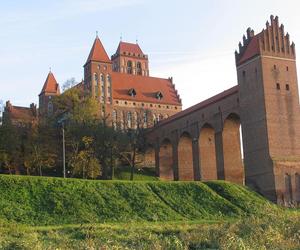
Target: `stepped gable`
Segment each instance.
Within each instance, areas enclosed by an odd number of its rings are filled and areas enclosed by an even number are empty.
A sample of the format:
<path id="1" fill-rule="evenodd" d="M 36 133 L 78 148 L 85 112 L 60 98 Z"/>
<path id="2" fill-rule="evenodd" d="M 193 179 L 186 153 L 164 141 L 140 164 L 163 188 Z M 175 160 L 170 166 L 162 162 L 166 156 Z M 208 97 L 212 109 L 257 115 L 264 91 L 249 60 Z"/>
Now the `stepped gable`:
<path id="1" fill-rule="evenodd" d="M 103 62 L 107 63 L 111 63 L 111 61 L 108 56 L 98 36 L 95 39 L 92 47 L 86 62 L 86 64 L 91 61 Z"/>
<path id="2" fill-rule="evenodd" d="M 270 24 L 268 21 L 266 24 L 266 28 L 259 33 L 255 35 L 254 31 L 249 27 L 246 32 L 247 34 L 243 36 L 243 45 L 240 41 L 239 46 L 239 50 L 235 52 L 236 61 L 236 65 L 238 66 L 251 59 L 259 55 L 282 56 L 291 58 L 295 59 L 295 46 L 294 42 L 290 43 L 290 39 L 289 34 L 284 32 L 284 24 L 279 25 L 279 20 L 277 16 L 275 18 L 272 14 L 270 18 Z"/>
<path id="3" fill-rule="evenodd" d="M 43 93 L 57 93 L 61 92 L 59 90 L 59 85 L 56 80 L 52 72 L 50 71 L 43 86 L 42 90 L 40 94 L 41 95 Z"/>
<path id="4" fill-rule="evenodd" d="M 180 97 L 177 92 L 171 78 L 167 79 L 151 77 L 147 77 L 136 75 L 123 74 L 116 72 L 112 72 L 113 92 L 113 98 L 119 100 L 126 100 L 143 102 L 163 104 L 177 105 L 181 105 L 181 101 Z M 130 90 L 135 89 L 135 95 L 130 95 Z"/>

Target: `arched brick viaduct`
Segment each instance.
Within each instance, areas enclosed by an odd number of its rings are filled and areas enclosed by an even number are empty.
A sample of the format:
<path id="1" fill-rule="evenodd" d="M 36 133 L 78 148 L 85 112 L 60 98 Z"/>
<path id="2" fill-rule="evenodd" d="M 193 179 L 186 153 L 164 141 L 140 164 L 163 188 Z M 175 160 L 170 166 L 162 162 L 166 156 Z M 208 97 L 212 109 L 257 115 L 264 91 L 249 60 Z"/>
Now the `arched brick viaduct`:
<path id="1" fill-rule="evenodd" d="M 236 61 L 238 81 L 238 85 L 187 109 L 169 118 L 158 123 L 148 134 L 148 139 L 155 149 L 155 159 L 157 174 L 164 180 L 225 180 L 241 184 L 245 184 L 275 202 L 287 204 L 300 203 L 300 112 L 297 77 L 295 47 L 294 43 L 290 44 L 289 35 L 284 33 L 283 25 L 279 26 L 278 17 L 271 16 L 271 23 L 267 23 L 265 29 L 257 35 L 249 28 L 243 39 L 243 45 L 239 43 L 239 52 L 236 52 Z M 241 151 L 240 138 L 240 127 L 242 131 L 243 155 Z"/>

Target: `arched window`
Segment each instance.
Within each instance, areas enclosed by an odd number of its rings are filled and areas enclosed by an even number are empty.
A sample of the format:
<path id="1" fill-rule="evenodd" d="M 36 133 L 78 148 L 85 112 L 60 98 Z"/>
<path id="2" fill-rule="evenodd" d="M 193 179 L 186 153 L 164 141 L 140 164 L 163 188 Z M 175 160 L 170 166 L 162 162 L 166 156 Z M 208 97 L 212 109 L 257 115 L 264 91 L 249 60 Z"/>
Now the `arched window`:
<path id="1" fill-rule="evenodd" d="M 292 189 L 291 176 L 289 174 L 285 174 L 285 183 L 284 181 L 285 185 L 285 200 L 288 204 L 289 203 L 292 201 Z"/>
<path id="2" fill-rule="evenodd" d="M 49 115 L 53 114 L 53 105 L 52 101 L 49 101 L 48 104 L 48 113 Z"/>
<path id="3" fill-rule="evenodd" d="M 138 75 L 142 75 L 142 66 L 140 62 L 137 62 L 137 73 Z"/>
<path id="4" fill-rule="evenodd" d="M 112 123 L 115 130 L 117 127 L 117 111 L 115 110 L 113 110 L 112 115 Z"/>
<path id="5" fill-rule="evenodd" d="M 94 77 L 95 87 L 95 98 L 99 97 L 98 96 L 99 90 L 99 86 L 98 77 L 96 73 L 94 73 Z"/>
<path id="6" fill-rule="evenodd" d="M 130 128 L 132 127 L 132 116 L 131 112 L 128 112 L 127 115 L 127 127 Z"/>
<path id="7" fill-rule="evenodd" d="M 155 114 L 153 114 L 153 124 L 155 125 L 157 122 L 157 118 Z"/>
<path id="8" fill-rule="evenodd" d="M 107 102 L 110 103 L 112 102 L 112 93 L 111 80 L 111 76 L 109 75 L 107 75 Z"/>
<path id="9" fill-rule="evenodd" d="M 138 123 L 138 116 L 137 112 L 134 112 L 133 115 L 134 128 L 137 129 Z"/>
<path id="10" fill-rule="evenodd" d="M 143 124 L 144 128 L 147 128 L 148 118 L 147 117 L 147 113 L 148 112 L 144 111 L 143 116 Z"/>
<path id="11" fill-rule="evenodd" d="M 125 128 L 124 123 L 124 115 L 123 111 L 121 111 L 119 112 L 120 120 L 120 129 L 123 130 L 124 130 L 124 126 Z"/>
<path id="12" fill-rule="evenodd" d="M 101 102 L 104 103 L 105 97 L 105 78 L 103 74 L 101 74 L 100 77 L 101 92 Z"/>
<path id="13" fill-rule="evenodd" d="M 113 121 L 117 121 L 117 111 L 115 110 L 113 110 L 112 115 L 112 119 Z"/>
<path id="14" fill-rule="evenodd" d="M 133 73 L 132 66 L 132 61 L 128 61 L 127 64 L 127 72 L 128 74 L 132 74 Z"/>

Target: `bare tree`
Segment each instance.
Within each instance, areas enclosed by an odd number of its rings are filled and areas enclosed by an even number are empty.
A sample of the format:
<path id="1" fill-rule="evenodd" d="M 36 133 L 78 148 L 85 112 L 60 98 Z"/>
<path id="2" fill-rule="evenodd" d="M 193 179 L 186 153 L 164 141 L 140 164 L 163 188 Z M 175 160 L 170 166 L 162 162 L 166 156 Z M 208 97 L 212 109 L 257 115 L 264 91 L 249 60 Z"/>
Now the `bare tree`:
<path id="1" fill-rule="evenodd" d="M 73 87 L 79 83 L 77 82 L 76 81 L 74 77 L 70 77 L 72 78 L 67 79 L 64 83 L 62 87 L 62 91 L 64 92 L 69 89 Z"/>

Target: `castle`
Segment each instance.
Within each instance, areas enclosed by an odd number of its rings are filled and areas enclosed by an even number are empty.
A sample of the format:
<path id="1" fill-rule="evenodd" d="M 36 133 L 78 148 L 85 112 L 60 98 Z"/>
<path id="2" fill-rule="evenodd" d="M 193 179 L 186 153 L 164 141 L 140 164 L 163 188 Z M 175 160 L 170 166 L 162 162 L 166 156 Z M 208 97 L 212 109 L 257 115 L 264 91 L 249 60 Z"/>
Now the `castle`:
<path id="1" fill-rule="evenodd" d="M 261 32 L 255 35 L 252 29 L 247 29 L 247 34 L 243 38 L 243 43 L 239 43 L 239 50 L 235 52 L 238 85 L 189 108 L 161 122 L 148 133 L 155 151 L 155 158 L 157 173 L 162 179 L 175 180 L 226 180 L 247 185 L 272 201 L 283 204 L 300 203 L 300 113 L 296 61 L 295 44 L 290 41 L 289 34 L 284 32 L 284 26 L 279 24 L 278 17 L 271 16 L 271 20 Z M 240 139 L 240 127 L 241 127 L 244 158 L 242 162 Z"/>
<path id="2" fill-rule="evenodd" d="M 121 129 L 136 128 L 139 120 L 139 126 L 147 128 L 162 120 L 182 110 L 182 105 L 180 97 L 171 78 L 166 79 L 149 76 L 149 67 L 148 56 L 143 52 L 138 44 L 124 42 L 120 42 L 114 55 L 109 58 L 97 34 L 84 66 L 84 80 L 74 87 L 83 89 L 91 94 L 92 98 L 96 99 L 98 104 L 100 117 L 108 117 L 110 125 L 115 127 L 118 125 Z M 20 125 L 28 123 L 36 123 L 39 117 L 47 116 L 51 116 L 54 110 L 53 97 L 60 95 L 60 88 L 55 78 L 54 74 L 50 71 L 39 95 L 39 109 L 32 103 L 29 108 L 14 106 L 8 101 L 3 116 L 4 119 L 9 118 L 15 124 Z"/>
<path id="3" fill-rule="evenodd" d="M 278 17 L 271 16 L 271 20 L 261 32 L 256 35 L 252 29 L 247 28 L 247 33 L 235 54 L 238 81 L 237 85 L 181 112 L 181 102 L 171 78 L 167 79 L 149 77 L 148 57 L 143 53 L 138 45 L 120 42 L 117 52 L 109 59 L 98 37 L 96 38 L 84 67 L 84 81 L 80 84 L 97 99 L 102 113 L 110 113 L 112 127 L 118 122 L 124 128 L 135 128 L 134 121 L 138 115 L 144 116 L 144 127 L 150 128 L 147 134 L 150 146 L 155 152 L 155 165 L 157 174 L 161 179 L 172 180 L 225 180 L 246 185 L 260 193 L 272 201 L 282 204 L 300 203 L 300 113 L 296 61 L 295 43 L 291 43 L 289 35 L 279 23 Z M 40 94 L 39 113 L 34 105 L 29 109 L 15 107 L 8 103 L 6 107 L 6 113 L 11 115 L 15 120 L 22 114 L 28 121 L 33 115 L 51 113 L 53 109 L 51 98 L 59 93 L 59 87 L 51 71 Z M 148 108 L 151 112 L 150 122 L 148 116 L 137 112 Z M 242 137 L 244 159 L 242 160 L 240 137 Z"/>

